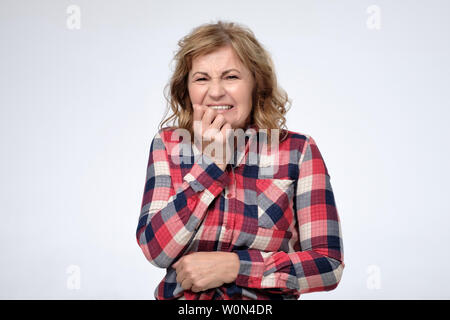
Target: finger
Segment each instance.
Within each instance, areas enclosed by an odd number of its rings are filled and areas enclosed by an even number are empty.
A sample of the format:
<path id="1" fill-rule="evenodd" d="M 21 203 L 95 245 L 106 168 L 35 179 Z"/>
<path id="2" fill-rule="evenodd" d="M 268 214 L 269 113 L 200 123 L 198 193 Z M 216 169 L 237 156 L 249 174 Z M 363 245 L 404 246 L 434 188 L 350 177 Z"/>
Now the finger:
<path id="1" fill-rule="evenodd" d="M 191 290 L 196 293 L 203 291 L 205 290 L 203 289 L 202 288 L 198 286 L 192 285 Z"/>
<path id="2" fill-rule="evenodd" d="M 210 140 L 215 140 L 216 137 L 220 139 L 218 136 L 222 127 L 226 122 L 225 118 L 222 114 L 218 114 L 217 111 L 213 110 L 214 112 L 215 117 L 209 127 L 206 127 L 205 134 L 206 132 L 205 139 Z"/>
<path id="3" fill-rule="evenodd" d="M 181 284 L 185 277 L 183 272 L 184 260 L 183 262 L 184 257 L 183 257 L 179 259 L 176 264 L 177 265 L 175 270 L 176 274 L 176 281 Z"/>
<path id="4" fill-rule="evenodd" d="M 201 121 L 204 114 L 206 110 L 202 105 L 198 104 L 193 104 L 193 120 L 196 121 Z"/>
<path id="5" fill-rule="evenodd" d="M 206 110 L 202 105 L 198 104 L 194 104 L 193 107 L 194 111 L 193 120 L 193 127 L 194 135 L 195 139 L 201 141 L 204 129 L 203 120 L 202 122 L 203 116 Z"/>
<path id="6" fill-rule="evenodd" d="M 176 269 L 176 273 L 178 274 L 182 273 L 184 268 L 184 264 L 181 262 L 180 262 L 177 267 Z"/>
<path id="7" fill-rule="evenodd" d="M 203 116 L 202 121 L 203 128 L 206 130 L 210 126 L 214 119 L 217 115 L 217 111 L 208 107 L 205 107 L 208 109 L 204 112 Z"/>
<path id="8" fill-rule="evenodd" d="M 181 284 L 185 279 L 185 277 L 184 273 L 180 273 L 182 272 L 178 273 L 177 271 L 176 282 Z"/>
<path id="9" fill-rule="evenodd" d="M 184 256 L 182 256 L 172 267 L 175 269 L 177 274 L 181 272 L 184 266 Z"/>
<path id="10" fill-rule="evenodd" d="M 226 139 L 228 141 L 230 141 L 231 136 L 235 135 L 232 127 L 227 121 L 223 126 L 221 130 L 221 131 L 223 135 Z"/>
<path id="11" fill-rule="evenodd" d="M 217 115 L 212 123 L 210 127 L 215 128 L 216 128 L 220 131 L 222 127 L 226 122 L 226 120 L 223 114 L 217 114 Z"/>
<path id="12" fill-rule="evenodd" d="M 190 290 L 192 286 L 192 282 L 188 279 L 184 279 L 182 283 L 181 284 L 182 288 L 185 290 Z"/>
<path id="13" fill-rule="evenodd" d="M 184 269 L 179 268 L 179 269 L 176 270 L 177 277 L 176 278 L 177 282 L 181 284 L 183 281 L 183 280 L 187 278 L 187 275 Z"/>
<path id="14" fill-rule="evenodd" d="M 215 134 L 217 135 L 214 135 L 214 141 L 220 144 L 230 144 L 231 140 L 231 136 L 235 135 L 234 134 L 233 130 L 230 124 L 224 119 L 224 123 L 222 127 L 219 130 L 221 130 Z"/>
<path id="15" fill-rule="evenodd" d="M 182 256 L 171 266 L 176 269 L 177 268 L 181 266 L 184 259 L 184 256 Z"/>
<path id="16" fill-rule="evenodd" d="M 220 128 L 214 127 L 212 126 L 205 130 L 204 135 L 204 139 L 214 141 L 218 138 L 218 134 L 220 134 Z"/>
<path id="17" fill-rule="evenodd" d="M 205 127 L 204 136 L 205 139 L 208 140 L 214 140 L 214 136 L 215 138 L 220 132 L 222 126 L 225 122 L 225 120 L 222 115 L 218 114 L 215 118 L 214 120 L 209 126 Z"/>

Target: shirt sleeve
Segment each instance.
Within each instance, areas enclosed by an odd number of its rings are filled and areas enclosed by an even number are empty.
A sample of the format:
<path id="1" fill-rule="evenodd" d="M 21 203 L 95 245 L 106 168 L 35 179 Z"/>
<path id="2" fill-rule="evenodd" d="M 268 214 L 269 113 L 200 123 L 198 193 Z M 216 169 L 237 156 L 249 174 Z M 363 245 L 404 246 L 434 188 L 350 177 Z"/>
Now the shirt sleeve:
<path id="1" fill-rule="evenodd" d="M 344 267 L 343 256 L 343 246 L 340 222 L 330 181 L 330 176 L 320 152 L 313 138 L 308 135 L 299 160 L 299 177 L 296 183 L 294 205 L 298 224 L 300 251 L 287 253 L 282 251 L 276 252 L 264 252 L 254 249 L 234 251 L 238 254 L 240 261 L 240 270 L 235 283 L 239 286 L 272 290 L 276 292 L 291 293 L 296 292 L 300 294 L 319 291 L 328 291 L 336 288 L 341 279 Z"/>
<path id="2" fill-rule="evenodd" d="M 147 170 L 140 215 L 136 232 L 136 239 L 145 256 L 153 265 L 163 268 L 168 268 L 184 251 L 195 234 L 203 219 L 211 202 L 218 196 L 229 182 L 229 176 L 209 158 L 203 154 L 199 156 L 192 166 L 191 170 L 184 176 L 182 185 L 175 192 L 172 181 L 172 175 L 176 174 L 175 170 L 180 170 L 180 166 L 171 165 L 163 136 L 164 129 L 160 129 L 153 139 L 150 148 Z"/>

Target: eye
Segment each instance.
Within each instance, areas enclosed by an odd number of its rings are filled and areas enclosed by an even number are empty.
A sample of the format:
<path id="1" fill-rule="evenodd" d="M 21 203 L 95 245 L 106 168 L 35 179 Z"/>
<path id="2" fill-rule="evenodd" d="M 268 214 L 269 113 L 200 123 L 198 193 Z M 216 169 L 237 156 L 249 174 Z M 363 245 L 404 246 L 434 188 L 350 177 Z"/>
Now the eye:
<path id="1" fill-rule="evenodd" d="M 239 79 L 237 76 L 233 75 L 229 76 L 227 76 L 226 79 L 234 80 L 235 79 Z M 206 81 L 207 79 L 203 77 L 201 78 L 199 78 L 194 81 Z"/>

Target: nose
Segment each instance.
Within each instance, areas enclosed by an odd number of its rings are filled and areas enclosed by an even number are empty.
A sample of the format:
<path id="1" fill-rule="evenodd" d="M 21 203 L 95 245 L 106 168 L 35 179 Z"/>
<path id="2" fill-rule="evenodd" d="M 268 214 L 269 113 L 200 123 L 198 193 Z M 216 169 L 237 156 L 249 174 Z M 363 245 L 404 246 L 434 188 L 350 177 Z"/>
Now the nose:
<path id="1" fill-rule="evenodd" d="M 216 79 L 211 81 L 208 89 L 208 95 L 213 99 L 219 99 L 224 96 L 226 92 L 220 79 Z"/>

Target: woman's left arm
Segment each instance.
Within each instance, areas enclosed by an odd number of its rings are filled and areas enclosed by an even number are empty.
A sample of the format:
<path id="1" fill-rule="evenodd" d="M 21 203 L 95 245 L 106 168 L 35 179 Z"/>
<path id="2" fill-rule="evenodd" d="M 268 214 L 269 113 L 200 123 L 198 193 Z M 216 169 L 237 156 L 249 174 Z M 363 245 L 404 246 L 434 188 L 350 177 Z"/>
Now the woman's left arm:
<path id="1" fill-rule="evenodd" d="M 343 256 L 343 245 L 340 222 L 327 168 L 319 150 L 312 136 L 307 136 L 299 161 L 299 177 L 296 184 L 296 192 L 294 200 L 294 208 L 297 216 L 299 236 L 301 251 L 288 253 L 284 252 L 265 252 L 253 249 L 233 251 L 239 256 L 240 265 L 238 274 L 235 281 L 238 286 L 263 289 L 275 288 L 284 292 L 298 291 L 300 294 L 318 291 L 328 291 L 336 288 L 341 279 L 344 267 Z"/>

